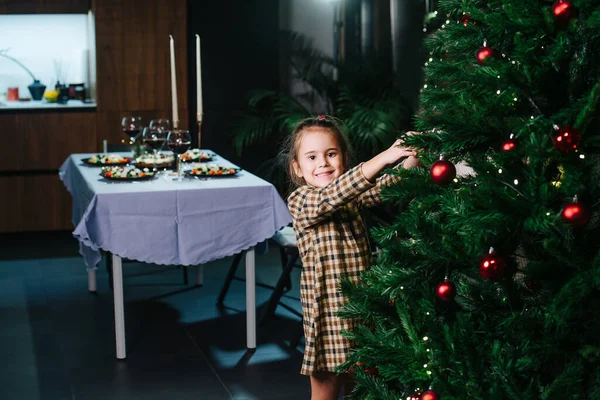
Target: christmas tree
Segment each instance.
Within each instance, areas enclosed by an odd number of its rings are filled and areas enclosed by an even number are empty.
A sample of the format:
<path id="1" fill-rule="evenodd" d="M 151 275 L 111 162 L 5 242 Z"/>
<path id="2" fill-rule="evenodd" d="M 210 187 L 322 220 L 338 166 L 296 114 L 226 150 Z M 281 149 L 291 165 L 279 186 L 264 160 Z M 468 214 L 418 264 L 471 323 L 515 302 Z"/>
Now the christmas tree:
<path id="1" fill-rule="evenodd" d="M 600 106 L 600 0 L 440 0 L 437 12 L 445 23 L 425 40 L 428 55 L 416 126 L 423 134 L 407 137 L 405 142 L 420 149 L 421 168 L 393 171 L 405 178 L 383 194 L 401 210 L 389 226 L 378 227 L 372 231 L 380 250 L 372 268 L 362 276 L 359 285 L 342 284 L 349 302 L 342 316 L 361 319 L 360 328 L 348 333 L 357 344 L 343 368 L 356 376 L 355 399 L 461 400 L 474 399 L 600 399 Z"/>

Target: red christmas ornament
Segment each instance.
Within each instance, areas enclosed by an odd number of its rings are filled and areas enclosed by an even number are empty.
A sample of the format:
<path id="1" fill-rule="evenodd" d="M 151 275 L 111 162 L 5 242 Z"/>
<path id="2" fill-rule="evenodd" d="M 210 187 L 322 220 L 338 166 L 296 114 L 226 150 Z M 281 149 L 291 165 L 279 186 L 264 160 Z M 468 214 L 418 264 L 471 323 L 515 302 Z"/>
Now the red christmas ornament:
<path id="1" fill-rule="evenodd" d="M 572 225 L 576 227 L 580 227 L 585 225 L 589 222 L 590 214 L 588 208 L 583 204 L 579 202 L 575 196 L 574 201 L 567 204 L 563 209 L 561 214 L 564 219 Z"/>
<path id="2" fill-rule="evenodd" d="M 483 47 L 478 50 L 476 55 L 477 61 L 480 65 L 484 65 L 486 63 L 487 59 L 494 56 L 494 51 L 492 48 L 488 47 L 484 44 L 484 47 Z"/>
<path id="3" fill-rule="evenodd" d="M 451 162 L 444 160 L 441 157 L 440 160 L 436 161 L 432 166 L 430 170 L 430 175 L 434 183 L 442 185 L 446 185 L 452 181 L 456 176 L 456 168 Z"/>
<path id="4" fill-rule="evenodd" d="M 460 23 L 465 27 L 469 25 L 469 23 L 473 24 L 473 25 L 477 24 L 477 21 L 473 20 L 469 14 L 464 14 L 460 19 Z"/>
<path id="5" fill-rule="evenodd" d="M 350 366 L 349 368 L 349 372 L 352 374 L 354 374 L 356 369 L 355 368 L 354 366 Z M 362 367 L 364 364 L 361 362 L 357 361 L 355 364 L 356 367 Z"/>
<path id="6" fill-rule="evenodd" d="M 502 150 L 505 151 L 510 151 L 516 148 L 516 142 L 513 134 L 511 134 L 508 140 L 503 143 L 502 146 Z"/>
<path id="7" fill-rule="evenodd" d="M 377 376 L 379 375 L 379 371 L 377 366 L 372 366 L 374 367 L 369 367 L 364 370 L 367 373 L 373 376 Z"/>
<path id="8" fill-rule="evenodd" d="M 557 0 L 553 6 L 553 13 L 557 21 L 563 24 L 568 24 L 575 15 L 576 13 L 576 9 L 570 1 L 564 0 Z"/>
<path id="9" fill-rule="evenodd" d="M 483 257 L 480 263 L 480 274 L 486 279 L 496 280 L 502 277 L 506 266 L 506 262 L 502 258 L 495 254 L 493 248 L 490 248 L 489 254 Z"/>
<path id="10" fill-rule="evenodd" d="M 436 288 L 436 294 L 438 298 L 444 301 L 450 302 L 455 298 L 456 294 L 456 288 L 454 284 L 450 282 L 445 277 L 444 282 L 439 284 Z"/>
<path id="11" fill-rule="evenodd" d="M 532 291 L 536 290 L 537 286 L 537 284 L 533 281 L 528 281 L 530 280 L 526 281 L 525 280 L 524 285 L 531 291 Z"/>
<path id="12" fill-rule="evenodd" d="M 567 124 L 561 127 L 555 126 L 555 131 L 553 139 L 554 148 L 559 151 L 563 153 L 569 153 L 578 149 L 581 138 L 581 134 L 577 130 Z"/>
<path id="13" fill-rule="evenodd" d="M 422 394 L 420 400 L 440 400 L 441 398 L 439 394 L 431 390 L 428 390 Z"/>

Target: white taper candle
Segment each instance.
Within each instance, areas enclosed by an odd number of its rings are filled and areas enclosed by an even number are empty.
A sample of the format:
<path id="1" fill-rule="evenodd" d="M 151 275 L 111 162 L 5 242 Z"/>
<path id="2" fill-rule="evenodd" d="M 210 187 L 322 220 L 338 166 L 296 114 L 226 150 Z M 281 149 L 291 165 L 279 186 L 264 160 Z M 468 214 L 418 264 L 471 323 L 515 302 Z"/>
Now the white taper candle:
<path id="1" fill-rule="evenodd" d="M 176 72 L 175 56 L 174 45 L 174 40 L 172 36 L 173 35 L 169 35 L 170 39 L 170 55 L 171 77 L 171 83 L 172 105 L 172 119 L 173 127 L 176 128 L 179 126 L 178 108 L 177 95 Z"/>
<path id="2" fill-rule="evenodd" d="M 202 87 L 201 64 L 201 55 L 200 38 L 198 34 L 196 34 L 196 70 L 197 80 L 196 78 L 197 84 L 197 121 L 202 121 L 203 115 Z"/>

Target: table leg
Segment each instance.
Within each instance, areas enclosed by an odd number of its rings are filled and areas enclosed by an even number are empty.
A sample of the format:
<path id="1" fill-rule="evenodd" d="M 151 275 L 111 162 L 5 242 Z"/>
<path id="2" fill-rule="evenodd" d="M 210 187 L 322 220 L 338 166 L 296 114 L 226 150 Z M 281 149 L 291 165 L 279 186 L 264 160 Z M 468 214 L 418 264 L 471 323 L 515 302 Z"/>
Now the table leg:
<path id="1" fill-rule="evenodd" d="M 94 293 L 96 293 L 97 289 L 96 280 L 96 270 L 92 268 L 87 270 L 88 274 L 88 291 Z"/>
<path id="2" fill-rule="evenodd" d="M 247 320 L 247 349 L 256 349 L 256 315 L 255 282 L 255 251 L 253 247 L 247 251 L 245 256 L 246 272 L 246 298 Z"/>
<path id="3" fill-rule="evenodd" d="M 196 268 L 196 286 L 202 286 L 203 284 L 203 265 L 197 265 Z"/>
<path id="4" fill-rule="evenodd" d="M 113 265 L 113 284 L 114 306 L 115 326 L 116 348 L 116 353 L 117 359 L 126 359 L 125 327 L 124 312 L 123 287 L 122 260 L 120 256 L 114 254 L 112 255 Z"/>

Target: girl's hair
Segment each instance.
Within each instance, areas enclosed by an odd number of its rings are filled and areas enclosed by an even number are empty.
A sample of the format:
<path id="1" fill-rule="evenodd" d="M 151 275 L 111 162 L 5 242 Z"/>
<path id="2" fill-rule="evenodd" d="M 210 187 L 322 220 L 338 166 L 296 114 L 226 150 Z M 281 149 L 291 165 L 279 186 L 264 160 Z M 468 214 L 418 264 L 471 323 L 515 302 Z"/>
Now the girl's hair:
<path id="1" fill-rule="evenodd" d="M 299 145 L 306 131 L 312 128 L 321 128 L 331 133 L 338 144 L 343 159 L 342 164 L 345 171 L 348 168 L 351 151 L 350 145 L 337 119 L 333 117 L 322 115 L 306 118 L 297 123 L 291 134 L 286 138 L 281 155 L 285 163 L 290 183 L 290 189 L 292 190 L 299 186 L 306 184 L 304 179 L 297 176 L 294 170 L 293 161 L 297 161 Z"/>

